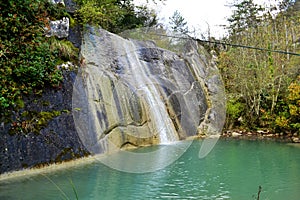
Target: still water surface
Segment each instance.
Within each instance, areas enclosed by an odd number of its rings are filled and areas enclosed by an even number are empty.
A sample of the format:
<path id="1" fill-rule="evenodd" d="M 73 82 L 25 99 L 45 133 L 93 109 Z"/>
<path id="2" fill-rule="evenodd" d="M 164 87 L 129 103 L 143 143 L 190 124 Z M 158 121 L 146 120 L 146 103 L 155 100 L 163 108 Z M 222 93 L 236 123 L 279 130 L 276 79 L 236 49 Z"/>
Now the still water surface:
<path id="1" fill-rule="evenodd" d="M 219 140 L 217 144 L 211 153 L 203 159 L 198 158 L 199 149 L 201 145 L 201 141 L 195 141 L 179 160 L 163 169 L 152 173 L 138 174 L 127 173 L 114 170 L 98 162 L 96 162 L 64 170 L 16 179 L 5 180 L 0 182 L 0 199 L 4 200 L 61 199 L 74 199 L 85 200 L 89 199 L 110 200 L 119 199 L 123 200 L 144 199 L 215 199 L 252 200 L 256 197 L 258 190 L 258 185 L 262 186 L 262 191 L 260 195 L 260 200 L 300 200 L 300 147 L 280 143 L 260 141 L 261 142 L 249 141 L 229 141 Z M 147 147 L 148 152 L 159 147 Z"/>

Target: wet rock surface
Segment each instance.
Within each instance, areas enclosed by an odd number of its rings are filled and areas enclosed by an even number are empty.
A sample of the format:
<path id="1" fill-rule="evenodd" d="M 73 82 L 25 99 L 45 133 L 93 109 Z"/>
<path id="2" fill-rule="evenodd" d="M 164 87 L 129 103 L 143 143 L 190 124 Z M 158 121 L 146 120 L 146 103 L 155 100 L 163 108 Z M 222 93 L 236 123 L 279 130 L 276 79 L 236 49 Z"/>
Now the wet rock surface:
<path id="1" fill-rule="evenodd" d="M 74 118 L 77 129 L 82 140 L 89 150 L 96 153 L 107 152 L 114 148 L 118 149 L 129 143 L 134 146 L 140 146 L 152 144 L 172 142 L 199 134 L 210 135 L 220 134 L 225 120 L 225 95 L 223 83 L 217 67 L 203 47 L 194 41 L 187 41 L 182 48 L 182 53 L 178 54 L 158 47 L 152 41 L 139 41 L 132 39 L 125 39 L 102 29 L 88 28 L 83 37 L 83 42 L 81 48 L 81 54 L 86 63 L 79 74 L 73 95 L 73 104 L 79 111 L 74 113 Z"/>
<path id="2" fill-rule="evenodd" d="M 5 124 L 0 136 L 0 173 L 74 159 L 90 154 L 108 152 L 112 149 L 126 148 L 128 146 L 140 146 L 171 142 L 181 140 L 198 135 L 209 135 L 220 134 L 225 120 L 225 99 L 224 86 L 217 68 L 204 48 L 193 42 L 186 43 L 180 54 L 157 47 L 154 42 L 126 39 L 101 29 L 88 28 L 85 33 L 81 44 L 75 39 L 81 48 L 81 69 L 78 73 L 65 71 L 63 84 L 54 89 L 47 89 L 41 94 L 25 98 L 23 109 L 14 116 L 16 122 L 24 111 L 28 111 L 50 115 L 44 124 L 37 131 L 19 132 L 15 130 L 13 134 L 8 133 L 11 125 Z"/>
<path id="3" fill-rule="evenodd" d="M 271 131 L 265 130 L 252 131 L 238 130 L 227 130 L 222 133 L 221 138 L 226 139 L 233 139 L 240 140 L 238 139 L 249 140 L 257 141 L 262 140 L 273 141 L 287 143 L 300 143 L 300 136 L 297 134 L 293 134 L 273 133 L 269 132 Z"/>
<path id="4" fill-rule="evenodd" d="M 10 124 L 5 125 L 5 130 L 1 131 L 0 138 L 0 173 L 29 168 L 36 166 L 45 165 L 56 162 L 60 162 L 81 157 L 88 155 L 88 152 L 82 144 L 76 132 L 71 110 L 72 94 L 73 83 L 77 73 L 71 72 L 64 72 L 64 81 L 60 88 L 54 89 L 47 89 L 43 94 L 27 97 L 25 101 L 25 106 L 23 110 L 38 112 L 42 112 L 63 111 L 60 115 L 50 120 L 45 127 L 40 130 L 39 133 L 30 133 L 14 132 L 13 134 L 9 134 Z"/>

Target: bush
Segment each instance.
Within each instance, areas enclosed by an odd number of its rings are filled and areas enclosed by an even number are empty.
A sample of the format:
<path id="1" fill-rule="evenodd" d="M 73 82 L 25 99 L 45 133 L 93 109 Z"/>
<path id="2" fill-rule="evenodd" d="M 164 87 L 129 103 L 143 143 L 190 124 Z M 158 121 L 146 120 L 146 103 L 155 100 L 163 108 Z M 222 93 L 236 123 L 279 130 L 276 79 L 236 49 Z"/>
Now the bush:
<path id="1" fill-rule="evenodd" d="M 276 114 L 275 118 L 275 130 L 278 131 L 286 132 L 293 133 L 291 132 L 299 133 L 300 131 L 300 120 L 299 122 L 300 116 L 300 76 L 298 76 L 298 79 L 294 81 L 289 85 L 288 90 L 288 95 L 277 108 L 278 112 L 274 114 L 275 115 Z"/>
<path id="2" fill-rule="evenodd" d="M 239 100 L 234 98 L 229 98 L 228 102 L 227 100 L 226 109 L 227 116 L 226 121 L 226 127 L 224 128 L 229 128 L 229 129 L 237 126 L 241 126 L 243 124 L 243 120 L 242 120 L 244 113 L 243 113 L 245 109 L 245 105 Z"/>
<path id="3" fill-rule="evenodd" d="M 156 25 L 157 21 L 155 13 L 144 6 L 137 7 L 133 4 L 133 0 L 126 0 L 122 1 L 118 0 L 75 0 L 80 7 L 75 13 L 75 17 L 78 22 L 83 25 L 89 24 L 92 25 L 98 25 L 107 30 L 116 33 L 118 33 L 128 29 L 131 29 L 143 26 L 151 26 Z"/>
<path id="4" fill-rule="evenodd" d="M 290 123 L 289 127 L 291 131 L 300 132 L 300 91 L 300 76 L 298 76 L 298 79 L 290 84 L 289 88 L 288 89 L 289 93 L 288 98 L 289 116 L 289 123 Z"/>
<path id="5" fill-rule="evenodd" d="M 63 13 L 62 9 L 48 2 L 48 0 L 8 0 L 8 2 L 1 1 L 0 4 L 1 9 L 0 14 L 0 22 L 1 26 L 0 33 L 0 105 L 0 121 L 7 121 L 12 112 L 17 110 L 23 106 L 22 95 L 36 92 L 40 92 L 45 86 L 57 86 L 62 79 L 62 75 L 60 71 L 56 69 L 59 53 L 58 49 L 50 49 L 49 39 L 44 37 L 44 28 L 48 22 L 47 17 L 54 19 L 54 12 L 59 17 Z"/>

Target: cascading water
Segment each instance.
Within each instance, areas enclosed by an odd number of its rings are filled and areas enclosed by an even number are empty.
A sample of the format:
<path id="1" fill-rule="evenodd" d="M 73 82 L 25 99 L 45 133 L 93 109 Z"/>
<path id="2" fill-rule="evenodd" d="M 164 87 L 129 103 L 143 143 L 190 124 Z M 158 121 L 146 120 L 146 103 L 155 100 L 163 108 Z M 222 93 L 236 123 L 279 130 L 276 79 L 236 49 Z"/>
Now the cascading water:
<path id="1" fill-rule="evenodd" d="M 100 153 L 113 151 L 129 145 L 138 146 L 153 144 L 167 144 L 198 134 L 200 124 L 206 130 L 216 130 L 223 126 L 225 115 L 225 104 L 217 104 L 220 98 L 225 99 L 221 92 L 223 88 L 222 81 L 219 81 L 220 75 L 211 73 L 215 68 L 210 66 L 209 62 L 203 56 L 199 56 L 197 46 L 189 44 L 186 51 L 187 57 L 182 57 L 173 52 L 159 48 L 152 42 L 142 42 L 135 40 L 129 40 L 100 29 L 89 28 L 88 32 L 84 35 L 81 53 L 84 62 L 75 82 L 73 92 L 73 115 L 77 131 L 82 141 L 91 153 Z M 213 112 L 214 121 L 220 121 L 211 125 L 209 116 Z M 209 86 L 216 83 L 220 85 L 213 87 L 214 91 L 209 91 Z M 214 104 L 221 105 L 215 108 Z"/>
<path id="2" fill-rule="evenodd" d="M 150 71 L 147 71 L 147 66 L 139 60 L 139 56 L 137 55 L 138 49 L 143 48 L 139 46 L 130 40 L 123 43 L 126 54 L 125 58 L 127 59 L 127 63 L 123 63 L 127 71 L 133 71 L 131 79 L 129 76 L 128 80 L 133 86 L 139 90 L 139 94 L 143 96 L 150 109 L 148 114 L 149 118 L 153 120 L 152 125 L 154 127 L 153 134 L 157 134 L 160 139 L 160 144 L 165 144 L 179 140 L 174 126 L 170 119 L 165 106 L 160 97 L 161 95 L 156 87 L 161 84 L 156 81 L 155 77 L 149 78 Z"/>

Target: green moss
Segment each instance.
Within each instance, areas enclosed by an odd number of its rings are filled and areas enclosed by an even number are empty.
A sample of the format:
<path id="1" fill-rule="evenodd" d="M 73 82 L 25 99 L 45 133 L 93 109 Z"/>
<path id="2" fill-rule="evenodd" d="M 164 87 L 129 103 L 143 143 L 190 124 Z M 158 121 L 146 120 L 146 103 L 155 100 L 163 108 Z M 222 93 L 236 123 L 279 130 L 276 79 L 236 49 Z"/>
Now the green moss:
<path id="1" fill-rule="evenodd" d="M 60 112 L 64 113 L 68 114 L 72 111 L 65 109 Z"/>
<path id="2" fill-rule="evenodd" d="M 69 15 L 68 18 L 69 16 L 69 20 L 70 26 L 71 28 L 75 27 L 78 23 L 77 22 L 74 18 Z"/>
<path id="3" fill-rule="evenodd" d="M 62 72 L 56 68 L 56 64 L 68 61 L 72 61 L 77 62 L 78 58 L 78 49 L 74 47 L 72 43 L 64 39 L 58 40 L 53 44 L 53 37 L 47 39 L 44 35 L 44 30 L 40 27 L 48 27 L 48 19 L 53 20 L 61 19 L 63 17 L 69 17 L 72 26 L 75 22 L 68 12 L 63 7 L 51 3 L 47 0 L 33 0 L 29 1 L 19 0 L 14 1 L 4 2 L 0 2 L 1 11 L 0 24 L 4 26 L 0 30 L 0 66 L 4 66 L 0 68 L 0 121 L 8 122 L 13 114 L 17 112 L 20 108 L 24 108 L 23 96 L 33 94 L 41 94 L 46 87 L 57 87 L 63 79 Z"/>
<path id="4" fill-rule="evenodd" d="M 75 156 L 74 151 L 73 153 L 72 148 L 68 147 L 70 148 L 64 148 L 60 153 L 60 155 L 59 153 L 55 159 L 55 162 L 60 162 L 64 161 L 62 159 L 65 155 L 70 154 L 71 154 L 72 158 L 76 157 Z"/>
<path id="5" fill-rule="evenodd" d="M 58 52 L 58 55 L 59 59 L 57 63 L 56 61 L 57 66 L 59 64 L 61 64 L 67 61 L 71 61 L 75 63 L 78 61 L 79 49 L 74 46 L 73 43 L 65 39 L 63 39 L 61 40 L 54 37 L 51 37 L 49 43 L 50 41 L 50 47 L 51 51 L 55 51 Z"/>
<path id="6" fill-rule="evenodd" d="M 30 132 L 35 132 L 33 133 L 39 134 L 41 129 L 47 126 L 50 121 L 54 118 L 61 115 L 61 111 L 53 110 L 55 111 L 44 111 L 40 112 L 32 111 L 25 111 L 21 114 L 21 118 L 15 122 L 14 121 L 11 125 L 10 134 L 14 134 L 21 133 L 26 134 Z"/>
<path id="7" fill-rule="evenodd" d="M 49 106 L 50 104 L 50 102 L 48 101 L 42 101 L 42 105 L 45 106 Z"/>
<path id="8" fill-rule="evenodd" d="M 70 160 L 74 158 L 78 158 L 82 157 L 82 155 L 79 153 L 75 153 L 73 149 L 69 147 L 66 148 L 65 148 L 56 156 L 55 161 L 56 162 L 62 162 L 68 160 Z M 78 152 L 82 152 L 84 157 L 85 156 L 89 156 L 90 155 L 87 151 L 80 148 Z M 69 154 L 70 156 L 70 158 L 68 159 L 64 159 L 65 156 Z"/>
<path id="9" fill-rule="evenodd" d="M 19 107 L 17 108 L 24 108 L 25 104 L 24 106 L 24 102 L 20 97 L 18 100 L 17 98 L 16 105 L 17 106 Z"/>

